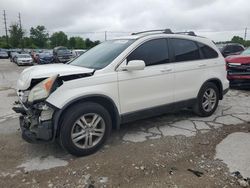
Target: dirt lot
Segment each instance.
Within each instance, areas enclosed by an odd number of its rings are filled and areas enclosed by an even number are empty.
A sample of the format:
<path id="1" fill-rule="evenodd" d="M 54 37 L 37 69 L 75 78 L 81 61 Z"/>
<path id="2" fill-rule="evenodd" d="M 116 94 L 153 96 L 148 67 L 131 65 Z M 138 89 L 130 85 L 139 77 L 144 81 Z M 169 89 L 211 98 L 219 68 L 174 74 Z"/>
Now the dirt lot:
<path id="1" fill-rule="evenodd" d="M 18 121 L 18 117 L 11 109 L 12 104 L 16 97 L 15 90 L 15 84 L 19 74 L 25 67 L 18 67 L 7 60 L 0 60 L 0 160 L 0 187 L 127 187 L 236 187 L 247 186 L 247 181 L 242 180 L 239 174 L 237 179 L 231 172 L 239 171 L 244 178 L 250 177 L 250 91 L 231 90 L 220 103 L 218 109 L 215 114 L 207 118 L 196 117 L 193 113 L 187 110 L 183 110 L 177 113 L 169 114 L 128 124 L 122 126 L 120 131 L 113 131 L 108 143 L 98 152 L 91 156 L 76 158 L 66 153 L 56 144 L 31 145 L 21 139 Z"/>

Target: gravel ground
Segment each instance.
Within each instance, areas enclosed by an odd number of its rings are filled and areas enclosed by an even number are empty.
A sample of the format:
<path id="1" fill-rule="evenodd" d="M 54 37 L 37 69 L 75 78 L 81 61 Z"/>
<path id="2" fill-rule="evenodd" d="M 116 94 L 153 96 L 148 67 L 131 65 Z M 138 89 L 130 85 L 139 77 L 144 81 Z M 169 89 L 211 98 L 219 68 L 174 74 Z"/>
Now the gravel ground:
<path id="1" fill-rule="evenodd" d="M 121 130 L 113 132 L 106 145 L 98 152 L 90 156 L 80 158 L 76 158 L 68 154 L 56 144 L 43 144 L 37 145 L 27 143 L 21 139 L 17 116 L 11 109 L 12 103 L 16 100 L 15 86 L 18 76 L 25 67 L 19 67 L 7 60 L 0 60 L 0 158 L 0 187 L 108 187 L 232 187 L 248 186 L 246 180 L 250 175 L 250 130 L 250 91 L 238 90 L 231 90 L 220 103 L 217 111 L 211 117 L 205 118 L 196 117 L 193 113 L 187 110 L 122 125 Z"/>

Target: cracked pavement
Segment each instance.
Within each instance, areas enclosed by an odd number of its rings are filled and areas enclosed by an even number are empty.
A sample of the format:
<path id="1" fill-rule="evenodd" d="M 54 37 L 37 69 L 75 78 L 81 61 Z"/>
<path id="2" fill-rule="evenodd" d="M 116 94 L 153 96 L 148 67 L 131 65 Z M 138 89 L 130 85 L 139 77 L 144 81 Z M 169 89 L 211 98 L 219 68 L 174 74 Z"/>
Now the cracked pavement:
<path id="1" fill-rule="evenodd" d="M 250 91 L 238 90 L 231 90 L 219 104 L 218 108 L 212 116 L 205 118 L 197 117 L 190 111 L 185 109 L 175 113 L 171 113 L 156 117 L 122 125 L 120 131 L 114 131 L 107 143 L 101 150 L 91 156 L 76 158 L 68 154 L 55 143 L 42 144 L 38 145 L 26 143 L 21 138 L 18 122 L 18 115 L 11 110 L 12 104 L 16 99 L 15 89 L 16 81 L 20 72 L 27 67 L 18 67 L 7 60 L 0 60 L 0 165 L 0 185 L 4 187 L 240 187 L 238 180 L 230 174 L 235 171 L 239 171 L 245 178 L 250 177 L 250 150 L 249 146 L 250 128 Z M 202 172 L 202 176 L 198 177 L 187 169 Z"/>

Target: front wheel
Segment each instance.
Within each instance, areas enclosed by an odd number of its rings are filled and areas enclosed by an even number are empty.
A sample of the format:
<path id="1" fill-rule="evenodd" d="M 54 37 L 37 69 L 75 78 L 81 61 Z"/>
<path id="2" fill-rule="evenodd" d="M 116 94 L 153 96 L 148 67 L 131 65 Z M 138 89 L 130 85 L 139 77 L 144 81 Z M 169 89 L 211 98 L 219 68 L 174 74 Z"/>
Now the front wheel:
<path id="1" fill-rule="evenodd" d="M 208 82 L 201 88 L 197 98 L 197 101 L 194 107 L 194 112 L 198 115 L 202 117 L 207 117 L 213 114 L 214 112 L 217 108 L 219 100 L 219 91 L 216 85 L 212 83 Z"/>
<path id="2" fill-rule="evenodd" d="M 63 147 L 71 154 L 77 156 L 82 156 L 89 155 L 97 151 L 104 143 L 107 139 L 110 134 L 112 126 L 112 123 L 110 115 L 106 109 L 102 106 L 96 103 L 86 102 L 75 105 L 68 109 L 64 116 L 60 133 L 60 140 Z"/>

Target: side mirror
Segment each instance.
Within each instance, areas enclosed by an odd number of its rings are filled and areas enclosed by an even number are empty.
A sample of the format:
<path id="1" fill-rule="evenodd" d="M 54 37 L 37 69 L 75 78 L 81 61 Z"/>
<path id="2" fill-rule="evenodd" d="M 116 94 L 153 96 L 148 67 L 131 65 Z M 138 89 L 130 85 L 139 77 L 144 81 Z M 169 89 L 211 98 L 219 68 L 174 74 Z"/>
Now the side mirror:
<path id="1" fill-rule="evenodd" d="M 132 60 L 128 62 L 127 65 L 122 66 L 121 69 L 124 70 L 130 71 L 139 70 L 143 70 L 145 67 L 145 62 L 142 60 Z"/>

